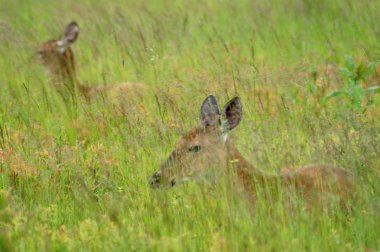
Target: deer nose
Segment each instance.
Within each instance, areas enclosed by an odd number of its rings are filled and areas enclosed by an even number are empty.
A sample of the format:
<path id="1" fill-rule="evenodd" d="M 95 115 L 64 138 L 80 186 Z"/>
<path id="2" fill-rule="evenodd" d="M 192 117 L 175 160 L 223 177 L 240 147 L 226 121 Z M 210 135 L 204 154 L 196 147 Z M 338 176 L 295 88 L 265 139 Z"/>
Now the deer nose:
<path id="1" fill-rule="evenodd" d="M 172 179 L 171 182 L 171 186 L 174 186 L 176 183 L 175 179 Z"/>
<path id="2" fill-rule="evenodd" d="M 155 173 L 150 177 L 149 182 L 150 186 L 153 188 L 158 188 L 160 185 L 160 175 L 156 173 Z"/>
<path id="3" fill-rule="evenodd" d="M 44 55 L 44 51 L 42 50 L 38 50 L 36 53 L 36 54 L 38 58 L 42 58 Z"/>

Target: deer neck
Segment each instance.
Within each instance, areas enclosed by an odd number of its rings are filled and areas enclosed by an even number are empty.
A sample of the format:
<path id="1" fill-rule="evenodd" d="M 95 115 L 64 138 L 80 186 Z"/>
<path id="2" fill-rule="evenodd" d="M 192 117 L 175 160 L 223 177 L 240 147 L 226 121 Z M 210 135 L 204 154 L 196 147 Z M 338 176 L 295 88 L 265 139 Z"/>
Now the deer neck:
<path id="1" fill-rule="evenodd" d="M 60 79 L 65 83 L 69 84 L 74 82 L 78 83 L 78 81 L 76 75 L 76 71 L 75 60 L 73 52 L 71 48 L 67 48 L 67 49 L 64 53 L 61 58 L 58 59 L 59 68 L 56 74 L 57 74 Z"/>
<path id="2" fill-rule="evenodd" d="M 228 154 L 228 160 L 229 164 L 233 167 L 237 174 L 240 181 L 241 181 L 243 186 L 246 191 L 254 193 L 256 192 L 256 188 L 265 186 L 273 184 L 278 184 L 279 176 L 274 174 L 270 174 L 263 171 L 254 167 L 250 162 L 246 160 L 236 147 L 232 140 L 227 139 L 226 143 Z"/>
<path id="3" fill-rule="evenodd" d="M 60 66 L 60 71 L 58 74 L 61 78 L 62 82 L 66 85 L 73 88 L 73 89 L 77 88 L 86 98 L 90 98 L 91 95 L 94 89 L 90 86 L 81 84 L 77 77 L 76 72 L 75 60 L 73 52 L 70 48 L 65 52 L 65 56 L 60 62 L 61 68 Z"/>

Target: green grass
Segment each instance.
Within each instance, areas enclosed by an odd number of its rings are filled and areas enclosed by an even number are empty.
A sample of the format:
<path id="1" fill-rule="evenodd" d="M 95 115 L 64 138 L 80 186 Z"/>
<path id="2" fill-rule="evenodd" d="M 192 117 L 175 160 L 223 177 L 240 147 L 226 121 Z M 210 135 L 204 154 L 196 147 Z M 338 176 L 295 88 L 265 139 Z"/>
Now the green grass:
<path id="1" fill-rule="evenodd" d="M 324 105 L 320 101 L 326 93 L 343 88 L 345 80 L 335 71 L 342 65 L 349 54 L 359 63 L 380 60 L 380 3 L 376 1 L 339 0 L 335 1 L 284 0 L 270 1 L 153 1 L 0 1 L 0 251 L 37 251 L 152 251 L 363 251 L 367 249 L 380 250 L 380 95 L 374 92 L 363 101 L 364 110 L 353 110 L 345 97 L 336 97 Z M 261 200 L 253 207 L 236 184 L 233 191 L 222 180 L 213 185 L 193 182 L 167 190 L 151 190 L 146 179 L 169 154 L 181 134 L 198 124 L 200 104 L 209 93 L 215 94 L 221 104 L 236 95 L 241 96 L 244 108 L 243 120 L 232 135 L 241 151 L 256 166 L 267 171 L 275 172 L 286 166 L 313 163 L 330 163 L 341 166 L 355 174 L 362 201 L 355 203 L 355 211 L 347 216 L 344 212 L 313 214 L 302 209 L 291 211 L 279 203 Z M 61 34 L 66 24 L 75 19 L 82 29 L 74 46 L 79 80 L 92 85 L 130 81 L 144 82 L 149 89 L 141 95 L 128 95 L 120 102 L 99 99 L 89 104 L 81 102 L 77 108 L 67 109 L 51 84 L 49 76 L 33 54 L 41 43 Z M 360 85 L 380 85 L 380 73 L 376 73 Z M 331 75 L 324 70 L 329 67 L 335 69 Z"/>

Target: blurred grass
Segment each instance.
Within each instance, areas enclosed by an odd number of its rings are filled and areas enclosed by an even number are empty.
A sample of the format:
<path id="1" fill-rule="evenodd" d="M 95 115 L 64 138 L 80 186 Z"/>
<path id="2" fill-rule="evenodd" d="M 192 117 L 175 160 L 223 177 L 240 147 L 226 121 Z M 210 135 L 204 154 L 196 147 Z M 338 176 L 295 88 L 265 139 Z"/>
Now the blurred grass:
<path id="1" fill-rule="evenodd" d="M 380 250 L 380 169 L 379 95 L 375 93 L 364 114 L 351 110 L 347 101 L 338 98 L 324 106 L 319 102 L 324 93 L 343 86 L 343 81 L 337 72 L 346 55 L 351 55 L 359 62 L 380 61 L 380 28 L 377 24 L 380 8 L 379 1 L 298 1 L 294 0 L 256 1 L 100 1 L 0 1 L 0 176 L 0 250 L 34 251 L 140 250 L 189 251 L 363 251 L 367 249 Z M 215 93 L 221 104 L 237 94 L 243 98 L 244 119 L 233 135 L 239 148 L 254 165 L 268 171 L 278 171 L 283 166 L 313 163 L 330 163 L 342 166 L 356 175 L 363 201 L 356 204 L 356 211 L 347 217 L 344 213 L 312 215 L 301 208 L 295 214 L 278 203 L 261 201 L 253 207 L 246 199 L 237 184 L 232 192 L 222 181 L 214 186 L 193 182 L 169 190 L 155 191 L 148 187 L 147 178 L 169 154 L 180 135 L 198 123 L 200 104 L 208 93 Z M 42 42 L 60 35 L 65 25 L 75 19 L 80 25 L 80 36 L 74 47 L 80 81 L 92 85 L 132 81 L 145 82 L 149 89 L 142 94 L 128 94 L 120 103 L 100 98 L 90 104 L 80 103 L 74 116 L 66 108 L 50 83 L 49 76 L 33 54 Z M 367 84 L 379 84 L 379 72 Z"/>

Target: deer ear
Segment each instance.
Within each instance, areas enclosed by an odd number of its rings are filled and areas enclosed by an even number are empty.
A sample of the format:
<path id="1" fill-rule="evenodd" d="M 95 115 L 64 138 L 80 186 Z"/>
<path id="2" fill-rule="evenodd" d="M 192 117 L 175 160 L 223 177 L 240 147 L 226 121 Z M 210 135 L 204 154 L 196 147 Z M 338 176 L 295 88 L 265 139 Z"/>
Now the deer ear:
<path id="1" fill-rule="evenodd" d="M 231 99 L 224 107 L 221 114 L 222 120 L 222 130 L 223 132 L 227 132 L 235 128 L 240 122 L 242 115 L 242 106 L 241 101 L 239 97 L 234 97 L 236 98 Z"/>
<path id="2" fill-rule="evenodd" d="M 216 99 L 213 95 L 209 95 L 203 102 L 201 106 L 200 114 L 201 120 L 201 124 L 206 127 L 212 126 L 218 123 L 219 123 L 219 114 L 220 116 L 219 110 Z"/>
<path id="3" fill-rule="evenodd" d="M 74 43 L 76 40 L 79 34 L 79 28 L 78 24 L 74 21 L 71 21 L 66 27 L 63 36 L 63 40 L 64 40 L 69 44 Z"/>

